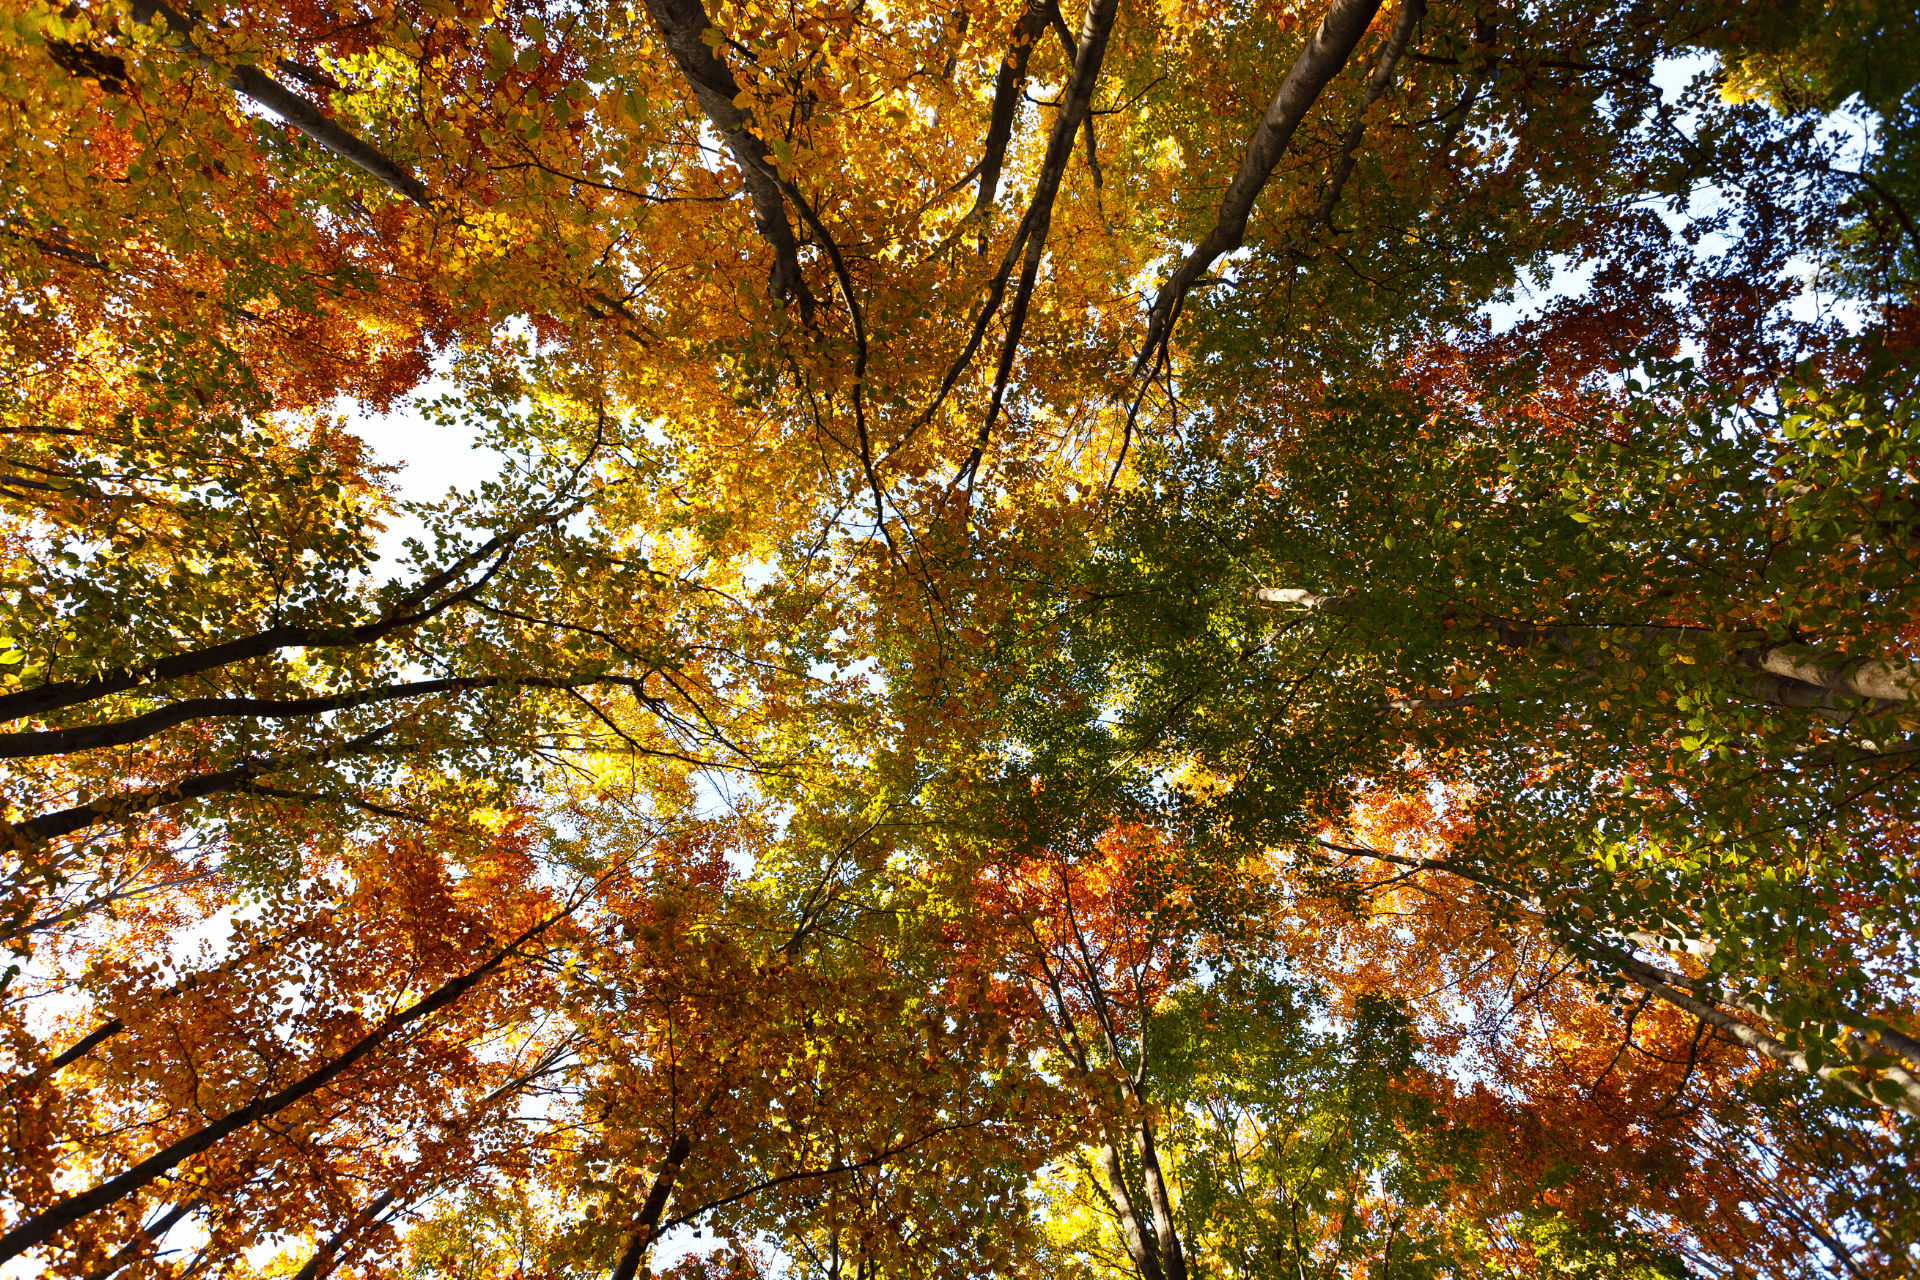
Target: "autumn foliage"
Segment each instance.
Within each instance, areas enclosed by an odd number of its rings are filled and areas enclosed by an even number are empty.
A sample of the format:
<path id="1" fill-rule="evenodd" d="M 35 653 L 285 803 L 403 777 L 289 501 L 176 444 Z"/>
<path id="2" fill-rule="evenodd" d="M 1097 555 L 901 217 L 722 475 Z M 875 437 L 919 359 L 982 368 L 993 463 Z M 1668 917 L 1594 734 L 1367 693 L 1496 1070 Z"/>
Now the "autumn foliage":
<path id="1" fill-rule="evenodd" d="M 1307 4 L 650 0 L 626 6 L 495 0 L 257 5 L 0 2 L 0 848 L 0 1267 L 67 1278 L 990 1277 L 1900 1277 L 1920 1268 L 1920 1034 L 1914 919 L 1916 720 L 1916 32 L 1900 5 L 1322 0 Z M 386 432 L 403 419 L 499 462 L 443 496 L 418 491 Z"/>

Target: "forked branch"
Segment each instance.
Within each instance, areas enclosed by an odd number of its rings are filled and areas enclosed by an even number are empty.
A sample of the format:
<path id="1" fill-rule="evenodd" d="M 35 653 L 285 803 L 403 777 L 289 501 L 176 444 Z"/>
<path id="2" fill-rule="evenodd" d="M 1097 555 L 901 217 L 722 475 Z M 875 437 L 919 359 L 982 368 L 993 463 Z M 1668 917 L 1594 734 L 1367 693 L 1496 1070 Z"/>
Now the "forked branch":
<path id="1" fill-rule="evenodd" d="M 1011 136 L 1013 122 L 1026 78 L 1026 69 L 1036 42 L 1058 11 L 1052 0 L 1031 0 L 1014 25 L 1008 51 L 995 75 L 994 94 L 982 156 L 977 168 L 979 183 L 974 204 L 962 226 L 983 219 L 991 210 L 997 197 L 1000 177 Z"/>
<path id="2" fill-rule="evenodd" d="M 995 284 L 992 298 L 975 327 L 978 335 L 1001 296 L 1016 253 L 1024 252 L 1020 277 L 1011 303 L 991 400 L 972 450 L 954 480 L 970 485 L 981 461 L 1006 393 L 1045 248 L 1055 202 L 1079 131 L 1088 114 L 1118 8 L 1118 0 L 1089 0 L 1074 58 L 1072 72 L 1056 117 L 1029 207 Z M 962 361 L 968 360 L 979 339 L 975 337 Z M 958 376 L 958 364 L 947 385 Z"/>

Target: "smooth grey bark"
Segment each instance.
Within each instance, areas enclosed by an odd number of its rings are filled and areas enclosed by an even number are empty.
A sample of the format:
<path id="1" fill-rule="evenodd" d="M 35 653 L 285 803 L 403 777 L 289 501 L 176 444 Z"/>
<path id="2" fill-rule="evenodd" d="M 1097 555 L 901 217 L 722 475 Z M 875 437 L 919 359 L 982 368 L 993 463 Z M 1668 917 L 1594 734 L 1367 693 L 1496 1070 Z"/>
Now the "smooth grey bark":
<path id="1" fill-rule="evenodd" d="M 1334 0 L 1316 31 L 1292 64 L 1249 142 L 1247 152 L 1221 203 L 1216 222 L 1163 286 L 1153 302 L 1135 372 L 1142 373 L 1152 365 L 1169 336 L 1176 313 L 1187 293 L 1213 263 L 1242 244 L 1253 205 L 1298 127 L 1325 88 L 1344 67 L 1380 7 L 1381 0 Z"/>
<path id="2" fill-rule="evenodd" d="M 333 121 L 306 99 L 288 90 L 256 66 L 226 67 L 218 67 L 227 86 L 262 105 L 317 144 L 423 208 L 433 208 L 433 200 L 427 188 L 411 171 Z M 203 66 L 214 69 L 213 59 L 199 50 L 191 36 L 197 21 L 156 0 L 134 0 L 131 16 L 140 24 L 163 26 L 173 47 L 200 60 Z"/>
<path id="3" fill-rule="evenodd" d="M 1124 1243 L 1142 1280 L 1180 1280 L 1162 1271 L 1161 1252 L 1155 1243 L 1161 1218 L 1156 1204 L 1156 1233 L 1151 1235 L 1126 1184 L 1119 1151 L 1110 1140 L 1100 1143 L 1101 1166 L 1108 1185 L 1108 1198 L 1121 1227 Z M 1066 1001 L 1061 981 L 1035 933 L 1036 944 L 1043 948 L 1035 953 L 1044 974 L 1044 991 L 1035 991 L 1043 1010 L 1050 994 L 1058 1014 L 1051 1030 L 1057 1047 L 1083 1079 L 1093 1079 L 1088 1051 Z M 1076 923 L 1074 927 L 1086 976 L 1090 979 L 1097 1023 L 1116 1065 L 1123 1061 L 1108 1013 L 1105 995 L 1094 972 Z M 1142 1139 L 1143 1163 L 1154 1172 L 1148 1184 L 1150 1196 L 1158 1171 L 1145 1115 L 1139 1119 L 1135 1137 Z M 1138 1088 L 1145 1064 L 1143 1056 L 1138 1073 L 1121 1081 L 1124 1096 L 1138 1107 L 1140 1100 Z M 1177 1236 L 1173 1236 L 1175 1256 L 1179 1254 Z M 1170 1208 L 1164 1224 L 1171 1229 Z"/>
<path id="4" fill-rule="evenodd" d="M 726 143 L 740 170 L 758 232 L 775 253 L 768 281 L 769 296 L 798 305 L 804 319 L 810 321 L 816 302 L 804 282 L 797 254 L 798 248 L 768 144 L 753 132 L 752 114 L 734 103 L 741 90 L 727 62 L 702 37 L 715 26 L 700 0 L 646 0 L 646 6 L 675 62 L 709 122 Z"/>
<path id="5" fill-rule="evenodd" d="M 1742 659 L 1754 669 L 1840 695 L 1891 702 L 1912 700 L 1916 688 L 1920 688 L 1920 673 L 1912 664 L 1867 660 L 1838 661 L 1818 654 L 1791 654 L 1783 646 L 1752 651 Z"/>
<path id="6" fill-rule="evenodd" d="M 1621 935 L 1642 950 L 1667 953 L 1677 951 L 1706 960 L 1711 959 L 1718 949 L 1717 944 L 1709 940 L 1654 933 L 1643 930 L 1630 930 Z M 1866 1031 L 1856 1028 L 1849 1037 L 1856 1045 L 1863 1048 L 1874 1042 L 1906 1059 L 1913 1068 L 1920 1069 L 1920 1042 L 1891 1027 Z M 1769 1011 L 1759 1005 L 1734 997 L 1720 997 L 1723 1003 L 1769 1021 L 1777 1021 Z"/>
<path id="7" fill-rule="evenodd" d="M 124 1031 L 125 1027 L 121 1019 L 113 1018 L 94 1030 L 32 1074 L 27 1079 L 34 1080 L 50 1077 L 67 1066 L 87 1056 L 96 1047 Z"/>
<path id="8" fill-rule="evenodd" d="M 1143 1167 L 1143 1179 L 1152 1211 L 1154 1228 L 1160 1257 L 1167 1280 L 1186 1280 L 1187 1274 L 1182 1246 L 1174 1219 L 1170 1196 L 1158 1161 L 1151 1124 L 1143 1117 L 1136 1128 L 1136 1140 Z"/>
<path id="9" fill-rule="evenodd" d="M 307 719 L 333 711 L 352 710 L 446 693 L 546 691 L 575 691 L 600 687 L 626 688 L 643 704 L 650 703 L 645 677 L 605 676 L 493 676 L 459 677 L 371 687 L 339 694 L 289 699 L 222 697 L 189 698 L 128 719 L 65 728 L 0 734 L 0 760 L 42 757 L 137 743 L 187 722 L 220 719 Z"/>
<path id="10" fill-rule="evenodd" d="M 1120 1219 L 1124 1241 L 1142 1280 L 1167 1280 L 1153 1241 L 1148 1234 L 1126 1185 L 1119 1152 L 1111 1142 L 1104 1142 L 1100 1148 L 1102 1170 L 1109 1185 L 1109 1193 Z"/>
<path id="11" fill-rule="evenodd" d="M 1844 1067 L 1824 1064 L 1814 1068 L 1808 1055 L 1682 989 L 1683 977 L 1652 967 L 1619 950 L 1589 943 L 1588 947 L 1614 965 L 1623 976 L 1660 999 L 1703 1020 L 1734 1042 L 1806 1074 L 1825 1080 L 1869 1102 L 1896 1107 L 1910 1115 L 1920 1118 L 1920 1080 L 1896 1065 L 1882 1069 L 1892 1097 L 1881 1097 L 1857 1080 L 1844 1074 Z"/>
<path id="12" fill-rule="evenodd" d="M 1882 705 L 1911 701 L 1920 686 L 1920 670 L 1908 663 L 1861 659 L 1844 659 L 1799 646 L 1761 645 L 1734 654 L 1735 664 L 1767 679 L 1748 682 L 1754 690 L 1783 705 L 1828 710 L 1839 709 L 1837 698 L 1862 698 Z M 1692 643 L 1702 634 L 1698 629 L 1675 627 L 1578 627 L 1554 624 L 1539 625 L 1487 617 L 1482 624 L 1502 643 L 1526 648 L 1553 642 L 1573 651 L 1603 632 L 1621 639 L 1630 651 L 1657 643 Z M 1358 617 L 1368 604 L 1359 594 L 1333 595 L 1303 589 L 1260 587 L 1250 594 L 1259 605 L 1335 617 Z"/>
<path id="13" fill-rule="evenodd" d="M 367 1205 L 344 1226 L 327 1239 L 309 1258 L 299 1271 L 294 1274 L 292 1280 L 317 1280 L 324 1268 L 330 1272 L 342 1246 L 353 1233 L 377 1220 L 397 1198 L 397 1193 L 391 1190 L 384 1192 Z"/>
<path id="14" fill-rule="evenodd" d="M 1112 1151 L 1107 1167 L 1116 1213 L 1120 1214 L 1130 1250 L 1143 1277 L 1153 1280 L 1148 1269 L 1150 1263 L 1164 1280 L 1186 1280 L 1187 1272 L 1170 1197 L 1157 1156 L 1152 1124 L 1147 1111 L 1146 1083 L 1148 1066 L 1147 1009 L 1140 1009 L 1135 1068 L 1119 1080 L 1121 1092 L 1136 1114 L 1133 1129 L 1152 1220 L 1153 1240 L 1148 1242 L 1138 1209 L 1125 1187 L 1117 1152 Z M 1115 1066 L 1126 1062 L 1109 1001 L 1081 928 L 1073 916 L 1069 899 L 1068 916 L 1098 1028 Z M 1063 1043 L 1084 1077 L 1089 1075 L 1087 1054 L 1072 1023 L 1061 992 L 1049 969 L 1048 982 L 1058 1003 L 1067 1033 Z"/>

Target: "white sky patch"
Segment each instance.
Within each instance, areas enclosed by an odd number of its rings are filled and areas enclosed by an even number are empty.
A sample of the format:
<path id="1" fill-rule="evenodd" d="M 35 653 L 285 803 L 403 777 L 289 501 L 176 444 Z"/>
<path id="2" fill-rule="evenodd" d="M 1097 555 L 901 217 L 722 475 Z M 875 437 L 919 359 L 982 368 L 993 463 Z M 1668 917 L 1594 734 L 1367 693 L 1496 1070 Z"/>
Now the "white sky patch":
<path id="1" fill-rule="evenodd" d="M 474 428 L 460 423 L 441 425 L 428 420 L 409 404 L 385 414 L 370 413 L 358 406 L 348 405 L 350 427 L 367 442 L 378 461 L 402 467 L 393 479 L 398 500 L 436 504 L 455 490 L 469 491 L 500 473 L 506 458 L 501 453 L 478 443 Z M 388 529 L 376 539 L 384 567 L 391 571 L 403 553 L 407 538 L 425 538 L 425 528 L 418 520 L 404 515 L 388 519 Z M 436 377 L 415 392 L 415 401 L 453 392 L 451 385 Z"/>
<path id="2" fill-rule="evenodd" d="M 1555 300 L 1580 296 L 1589 284 L 1599 261 L 1560 254 L 1549 259 L 1547 280 L 1535 286 L 1522 276 L 1515 284 L 1511 300 L 1488 304 L 1483 310 L 1496 334 L 1506 333 L 1521 323 L 1539 318 Z M 1795 321 L 1836 320 L 1856 334 L 1871 319 L 1869 309 L 1860 302 L 1840 299 L 1820 286 L 1824 264 L 1804 256 L 1793 259 L 1786 271 L 1800 286 L 1788 307 Z M 1828 116 L 1826 124 L 1846 141 L 1841 163 L 1864 169 L 1878 143 L 1876 120 L 1869 112 L 1841 112 Z M 1695 77 L 1715 69 L 1716 55 L 1701 53 L 1686 57 L 1663 59 L 1654 69 L 1653 80 L 1665 99 L 1674 103 Z M 1694 190 L 1684 211 L 1661 204 L 1655 210 L 1677 235 L 1689 222 L 1708 218 L 1727 204 L 1726 194 L 1717 186 L 1704 183 Z M 1733 242 L 1724 232 L 1704 235 L 1694 251 L 1701 258 L 1728 250 Z M 1699 121 L 1689 114 L 1674 121 L 1683 132 L 1691 132 Z M 1685 295 L 1676 289 L 1666 296 L 1684 307 Z M 1688 342 L 1681 353 L 1697 358 L 1701 354 Z"/>
<path id="3" fill-rule="evenodd" d="M 1495 334 L 1505 333 L 1521 323 L 1538 318 L 1554 300 L 1561 298 L 1577 296 L 1585 290 L 1599 264 L 1594 260 L 1576 260 L 1571 255 L 1555 255 L 1549 262 L 1550 277 L 1539 288 L 1531 287 L 1523 277 L 1515 283 L 1512 301 L 1490 303 L 1484 308 Z"/>

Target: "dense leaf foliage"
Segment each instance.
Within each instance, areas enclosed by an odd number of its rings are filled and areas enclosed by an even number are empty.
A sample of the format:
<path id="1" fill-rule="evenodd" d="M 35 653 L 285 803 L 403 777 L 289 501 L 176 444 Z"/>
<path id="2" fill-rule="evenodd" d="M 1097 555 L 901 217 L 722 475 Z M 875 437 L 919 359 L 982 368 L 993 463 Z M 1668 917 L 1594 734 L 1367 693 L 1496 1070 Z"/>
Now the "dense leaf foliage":
<path id="1" fill-rule="evenodd" d="M 1920 68 L 1912 14 L 1871 0 L 1211 3 L 483 0 L 182 7 L 154 0 L 0 4 L 0 715 L 0 944 L 0 1267 L 64 1277 L 1090 1277 L 1896 1277 L 1920 1270 L 1920 932 L 1915 931 L 1920 307 Z M 499 462 L 438 500 L 412 490 L 382 431 L 404 417 Z"/>

